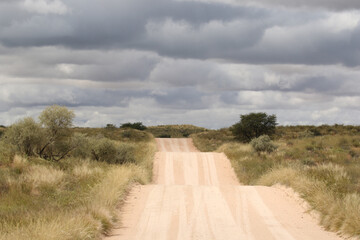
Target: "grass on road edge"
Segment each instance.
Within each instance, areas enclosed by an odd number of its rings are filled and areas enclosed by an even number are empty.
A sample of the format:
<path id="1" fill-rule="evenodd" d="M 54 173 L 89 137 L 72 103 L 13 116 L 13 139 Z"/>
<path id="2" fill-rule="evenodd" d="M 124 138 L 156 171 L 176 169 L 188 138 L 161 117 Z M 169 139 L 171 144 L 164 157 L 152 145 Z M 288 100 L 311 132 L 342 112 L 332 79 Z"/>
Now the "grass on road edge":
<path id="1" fill-rule="evenodd" d="M 101 239 L 102 235 L 107 233 L 119 221 L 117 213 L 119 205 L 132 184 L 136 182 L 144 184 L 148 183 L 152 177 L 152 162 L 156 148 L 155 141 L 137 144 L 136 155 L 143 160 L 135 164 L 116 165 L 96 161 L 72 158 L 64 160 L 61 164 L 56 164 L 40 159 L 27 159 L 17 155 L 9 166 L 0 166 L 0 189 L 2 193 L 0 200 L 0 240 L 17 240 L 22 239 L 33 240 L 72 239 L 70 240 Z"/>
<path id="2" fill-rule="evenodd" d="M 204 136 L 198 135 L 193 137 L 194 143 L 201 151 L 209 151 L 209 143 L 214 142 L 218 147 L 216 151 L 225 153 L 230 160 L 240 182 L 249 185 L 262 185 L 271 186 L 277 184 L 282 184 L 292 188 L 304 199 L 308 202 L 312 209 L 320 214 L 320 223 L 328 230 L 333 231 L 345 236 L 360 238 L 360 151 L 359 144 L 360 138 L 356 136 L 328 136 L 304 138 L 276 141 L 278 148 L 275 152 L 268 154 L 255 154 L 250 145 L 226 140 L 221 143 L 221 139 L 227 139 L 224 135 L 212 140 L 210 135 Z"/>

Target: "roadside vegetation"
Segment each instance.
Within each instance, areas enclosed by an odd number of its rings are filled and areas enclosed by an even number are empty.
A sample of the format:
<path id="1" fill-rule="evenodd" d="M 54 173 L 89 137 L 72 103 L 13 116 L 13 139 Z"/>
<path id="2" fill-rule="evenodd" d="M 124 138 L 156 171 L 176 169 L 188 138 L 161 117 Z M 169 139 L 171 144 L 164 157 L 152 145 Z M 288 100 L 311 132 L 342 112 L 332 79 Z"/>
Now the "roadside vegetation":
<path id="1" fill-rule="evenodd" d="M 107 129 L 72 128 L 72 121 L 74 114 L 66 108 L 58 106 L 52 106 L 45 109 L 38 121 L 31 118 L 25 118 L 6 128 L 1 128 L 0 151 L 0 239 L 8 240 L 17 239 L 100 239 L 103 234 L 107 234 L 114 225 L 119 223 L 117 210 L 128 189 L 135 183 L 146 184 L 152 179 L 152 162 L 156 147 L 151 134 L 133 129 L 117 129 L 111 132 Z"/>
<path id="2" fill-rule="evenodd" d="M 288 127 L 282 126 L 276 128 L 271 137 L 266 136 L 254 137 L 251 142 L 234 140 L 233 131 L 224 129 L 192 135 L 195 145 L 202 151 L 209 151 L 214 150 L 225 153 L 230 160 L 240 182 L 249 185 L 264 185 L 271 186 L 277 184 L 282 184 L 292 188 L 299 193 L 302 198 L 306 200 L 314 211 L 318 213 L 322 225 L 328 230 L 338 232 L 343 235 L 360 238 L 360 127 L 336 125 L 332 126 L 325 125 L 320 127 L 310 126 L 292 126 Z"/>
<path id="3" fill-rule="evenodd" d="M 157 126 L 154 126 L 148 127 L 146 131 L 152 134 L 154 137 L 159 138 L 186 138 L 190 136 L 191 134 L 198 133 L 206 131 L 206 129 L 204 128 L 198 127 L 191 125 L 161 125 Z"/>

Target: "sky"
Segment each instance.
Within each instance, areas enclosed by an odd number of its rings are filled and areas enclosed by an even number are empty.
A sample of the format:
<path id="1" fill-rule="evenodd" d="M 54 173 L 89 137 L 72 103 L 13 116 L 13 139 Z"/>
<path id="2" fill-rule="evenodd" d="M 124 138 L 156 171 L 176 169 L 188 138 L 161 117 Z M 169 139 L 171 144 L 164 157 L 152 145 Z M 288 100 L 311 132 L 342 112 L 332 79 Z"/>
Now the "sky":
<path id="1" fill-rule="evenodd" d="M 360 124 L 360 1 L 354 0 L 150 0 L 0 0 L 0 125 L 9 125 L 26 116 L 37 117 L 46 106 L 56 104 L 66 106 L 75 112 L 74 125 L 85 127 L 102 127 L 109 123 L 117 125 L 127 122 L 143 122 L 146 126 L 166 124 L 190 124 L 215 129 L 229 126 L 239 121 L 240 115 L 252 112 L 264 112 L 276 115 L 280 125 L 314 124 Z"/>

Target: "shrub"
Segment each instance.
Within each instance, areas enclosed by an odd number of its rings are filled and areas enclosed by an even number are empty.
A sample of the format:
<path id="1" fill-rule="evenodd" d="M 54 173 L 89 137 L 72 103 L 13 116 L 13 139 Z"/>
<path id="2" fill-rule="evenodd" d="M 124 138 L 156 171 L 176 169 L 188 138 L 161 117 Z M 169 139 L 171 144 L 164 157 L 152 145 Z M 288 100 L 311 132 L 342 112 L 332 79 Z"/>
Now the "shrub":
<path id="1" fill-rule="evenodd" d="M 74 149 L 71 153 L 72 156 L 75 157 L 83 158 L 83 159 L 87 158 L 91 156 L 91 139 L 84 134 L 80 133 L 75 133 L 72 139 L 72 144 L 74 148 Z"/>
<path id="2" fill-rule="evenodd" d="M 145 130 L 148 128 L 141 122 L 137 122 L 133 123 L 127 122 L 129 123 L 125 123 L 120 126 L 120 128 L 130 128 L 139 130 L 143 131 L 141 130 Z"/>
<path id="3" fill-rule="evenodd" d="M 35 122 L 34 118 L 29 117 L 22 119 L 13 124 L 6 130 L 4 138 L 7 143 L 16 147 L 17 151 L 23 154 L 30 156 L 34 155 L 39 149 L 44 136 L 43 130 L 39 124 Z"/>
<path id="4" fill-rule="evenodd" d="M 116 157 L 114 161 L 114 163 L 122 164 L 127 163 L 136 163 L 136 158 L 134 153 L 136 152 L 136 148 L 134 144 L 126 143 L 120 143 L 117 147 L 117 152 Z"/>
<path id="5" fill-rule="evenodd" d="M 115 163 L 115 161 L 117 154 L 117 149 L 115 144 L 112 140 L 105 138 L 98 139 L 94 137 L 91 141 L 92 149 L 91 147 L 91 152 L 92 156 L 95 160 L 100 161 L 111 163 Z"/>
<path id="6" fill-rule="evenodd" d="M 244 142 L 250 142 L 254 138 L 260 137 L 262 135 L 274 135 L 277 123 L 276 122 L 276 115 L 268 115 L 265 113 L 251 113 L 249 114 L 240 116 L 241 120 L 237 123 L 233 125 L 231 130 L 236 138 Z"/>
<path id="7" fill-rule="evenodd" d="M 108 130 L 114 129 L 117 127 L 113 124 L 107 124 L 105 128 L 106 129 L 110 129 Z"/>
<path id="8" fill-rule="evenodd" d="M 269 136 L 265 135 L 263 135 L 259 137 L 252 140 L 250 143 L 255 152 L 259 153 L 264 152 L 270 153 L 274 151 L 277 147 L 274 145 Z"/>
<path id="9" fill-rule="evenodd" d="M 147 132 L 138 130 L 136 129 L 121 129 L 120 132 L 121 140 L 124 141 L 133 141 L 137 142 L 142 141 L 150 141 L 152 138 L 151 134 Z"/>
<path id="10" fill-rule="evenodd" d="M 15 154 L 15 152 L 12 145 L 7 144 L 3 141 L 0 140 L 0 167 L 3 164 L 7 164 L 11 162 Z"/>
<path id="11" fill-rule="evenodd" d="M 74 113 L 63 106 L 54 105 L 48 107 L 41 113 L 39 117 L 40 123 L 44 128 L 45 133 L 44 136 L 44 140 L 41 148 L 39 152 L 39 156 L 46 159 L 56 160 L 60 160 L 68 153 L 73 150 L 70 143 L 72 133 L 70 129 L 72 126 L 72 122 L 75 115 Z"/>

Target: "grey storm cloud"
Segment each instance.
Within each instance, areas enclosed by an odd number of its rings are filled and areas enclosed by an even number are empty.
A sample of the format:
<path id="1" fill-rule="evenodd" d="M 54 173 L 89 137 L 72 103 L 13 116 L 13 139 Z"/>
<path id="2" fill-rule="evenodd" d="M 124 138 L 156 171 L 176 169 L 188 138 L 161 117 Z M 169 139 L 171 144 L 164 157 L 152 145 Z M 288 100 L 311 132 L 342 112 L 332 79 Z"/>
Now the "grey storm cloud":
<path id="1" fill-rule="evenodd" d="M 23 116 L 36 116 L 46 105 L 59 104 L 70 107 L 77 115 L 76 123 L 82 126 L 103 126 L 107 123 L 117 124 L 129 121 L 142 121 L 146 124 L 192 123 L 211 128 L 226 127 L 238 120 L 239 115 L 253 111 L 263 111 L 277 114 L 281 124 L 359 123 L 360 95 L 360 3 L 350 0 L 346 1 L 320 0 L 311 1 L 283 0 L 228 1 L 214 0 L 121 0 L 0 0 L 0 124 L 9 124 Z"/>
<path id="2" fill-rule="evenodd" d="M 334 0 L 284 0 L 252 0 L 248 2 L 250 2 L 254 3 L 255 2 L 261 4 L 267 4 L 272 6 L 276 5 L 280 6 L 295 7 L 314 7 L 325 8 L 333 10 L 342 10 L 355 9 L 359 9 L 360 7 L 360 2 L 356 0 L 346 0 L 342 1 Z"/>
<path id="3" fill-rule="evenodd" d="M 41 46 L 60 45 L 75 49 L 111 49 L 118 48 L 154 51 L 161 55 L 175 58 L 220 59 L 245 63 L 262 64 L 284 63 L 307 64 L 342 64 L 350 66 L 358 66 L 360 62 L 360 49 L 359 45 L 360 33 L 359 19 L 360 13 L 335 13 L 313 10 L 309 11 L 292 9 L 288 10 L 281 10 L 250 6 L 236 6 L 223 3 L 210 3 L 191 1 L 181 1 L 155 0 L 150 3 L 144 0 L 119 1 L 111 0 L 102 1 L 88 0 L 72 0 L 63 2 L 70 10 L 64 14 L 33 14 L 25 18 L 16 19 L 20 12 L 30 14 L 20 7 L 14 16 L 7 16 L 12 19 L 0 31 L 0 42 L 7 46 Z M 338 23 L 338 28 L 334 30 L 332 23 Z"/>

